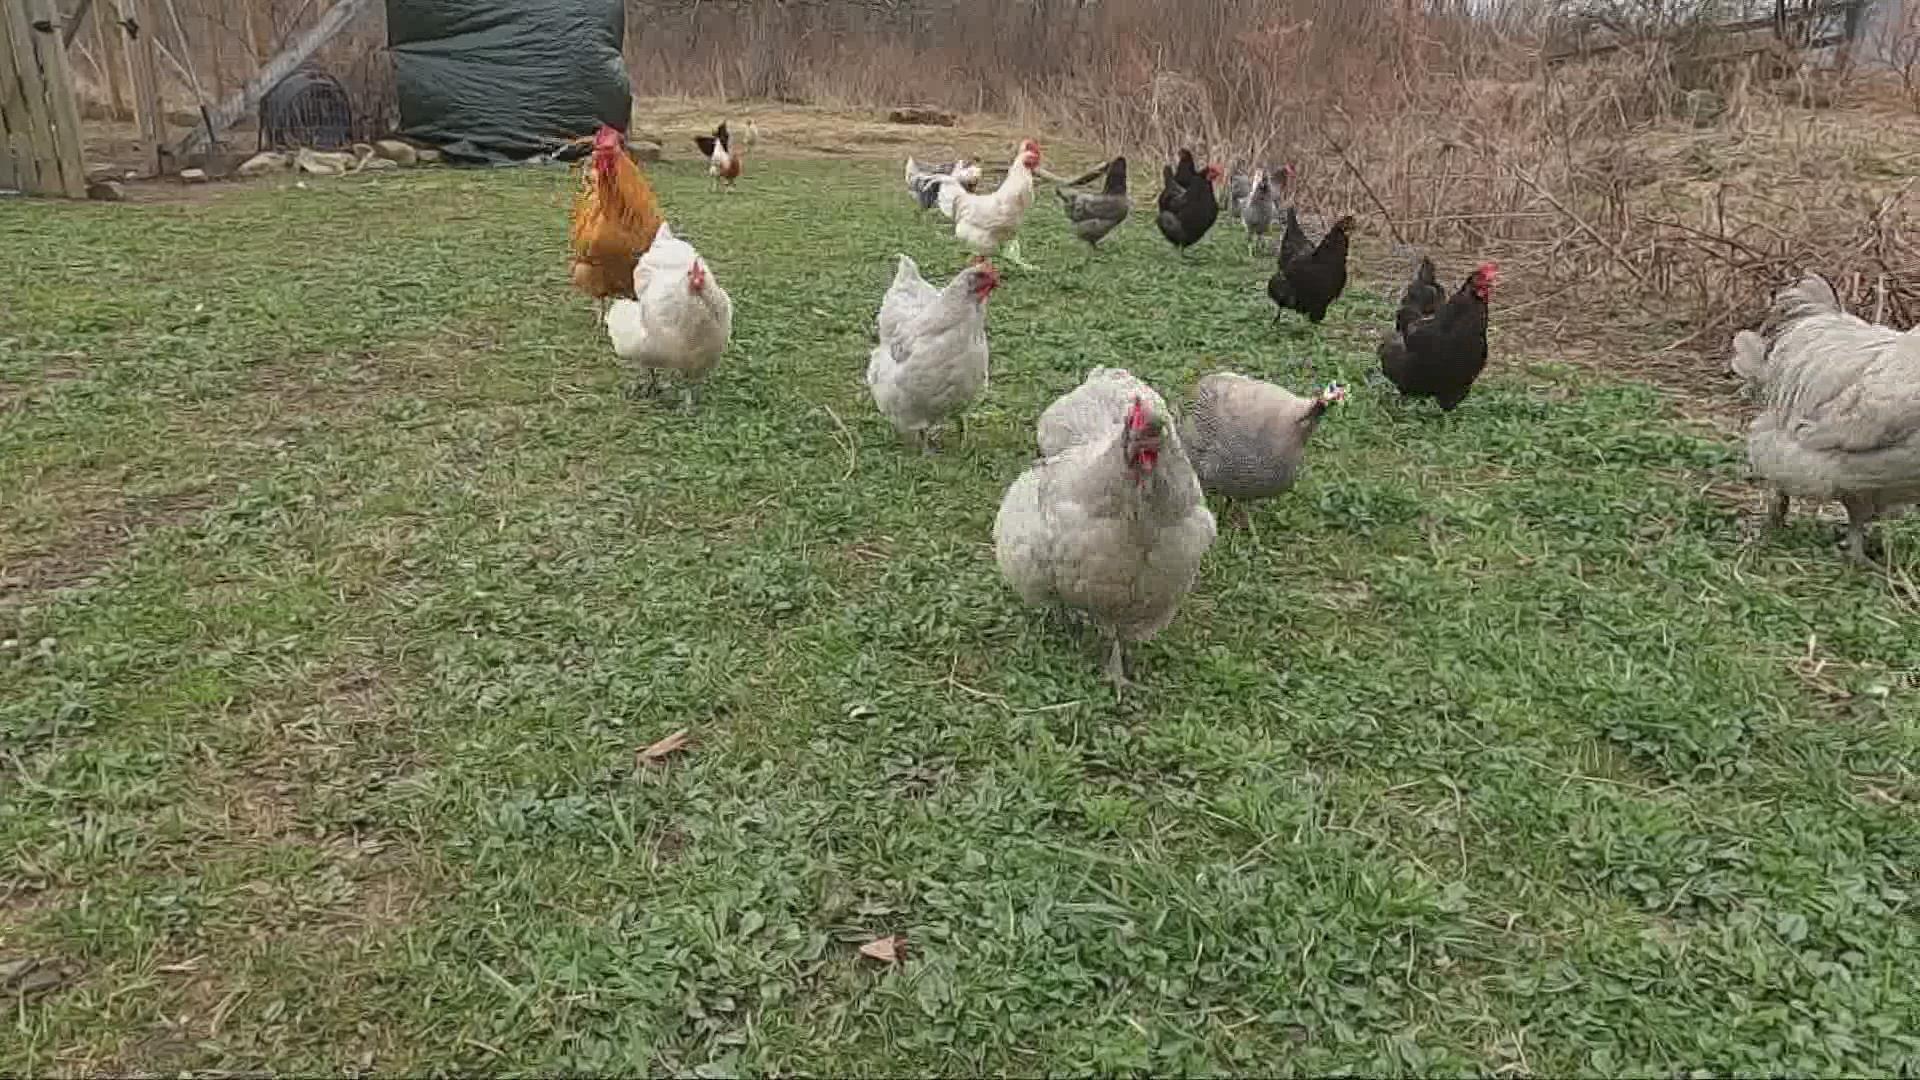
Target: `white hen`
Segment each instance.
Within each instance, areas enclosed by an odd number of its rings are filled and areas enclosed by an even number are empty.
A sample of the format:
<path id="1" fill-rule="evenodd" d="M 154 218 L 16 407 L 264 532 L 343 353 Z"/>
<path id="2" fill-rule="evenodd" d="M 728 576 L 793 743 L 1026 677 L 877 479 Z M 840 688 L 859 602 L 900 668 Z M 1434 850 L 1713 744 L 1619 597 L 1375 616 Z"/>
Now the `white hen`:
<path id="1" fill-rule="evenodd" d="M 685 404 L 690 408 L 697 402 L 701 385 L 718 362 L 730 339 L 732 310 L 730 298 L 694 247 L 674 236 L 666 223 L 661 224 L 650 249 L 640 258 L 634 273 L 635 299 L 616 299 L 606 312 L 606 327 L 616 355 L 646 371 L 645 392 L 652 393 L 658 390 L 658 373 L 663 370 L 677 373 L 686 385 Z"/>
<path id="2" fill-rule="evenodd" d="M 954 233 L 957 239 L 978 257 L 988 257 L 1006 245 L 1006 258 L 1016 266 L 1031 269 L 1021 256 L 1017 236 L 1018 229 L 1035 199 L 1034 171 L 1041 163 L 1041 149 L 1038 143 L 1030 139 L 1023 142 L 1000 186 L 991 194 L 974 194 L 951 176 L 941 183 L 937 201 L 941 212 L 955 222 Z"/>
<path id="3" fill-rule="evenodd" d="M 1848 552 L 1857 561 L 1866 562 L 1866 529 L 1879 514 L 1920 500 L 1920 328 L 1904 333 L 1846 314 L 1829 282 L 1812 273 L 1775 295 L 1767 339 L 1748 330 L 1736 334 L 1732 364 L 1763 404 L 1747 440 L 1750 467 L 1774 488 L 1769 517 L 1775 525 L 1783 523 L 1792 497 L 1839 500 L 1848 512 Z"/>
<path id="4" fill-rule="evenodd" d="M 1041 420 L 1040 442 L 1045 455 L 1007 489 L 994 525 L 996 557 L 1003 576 L 1029 604 L 1058 605 L 1083 614 L 1110 643 L 1105 671 L 1117 688 L 1127 686 L 1122 643 L 1148 640 L 1170 623 L 1195 581 L 1202 558 L 1216 536 L 1216 526 L 1161 396 L 1122 369 L 1095 368 L 1083 384 L 1051 405 Z"/>
<path id="5" fill-rule="evenodd" d="M 961 271 L 940 291 L 925 282 L 912 258 L 900 254 L 894 280 L 884 296 L 877 320 L 880 343 L 871 351 L 865 378 L 879 410 L 901 433 L 924 449 L 932 449 L 927 433 L 980 398 L 987 389 L 989 353 L 984 304 L 1000 279 L 992 265 L 981 261 Z"/>

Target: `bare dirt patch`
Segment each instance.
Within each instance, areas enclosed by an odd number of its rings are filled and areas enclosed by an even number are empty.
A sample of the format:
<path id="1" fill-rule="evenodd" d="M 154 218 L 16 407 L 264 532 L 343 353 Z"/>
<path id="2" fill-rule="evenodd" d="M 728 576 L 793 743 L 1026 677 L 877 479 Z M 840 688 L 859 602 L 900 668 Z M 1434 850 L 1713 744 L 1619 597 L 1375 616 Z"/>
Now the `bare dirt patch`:
<path id="1" fill-rule="evenodd" d="M 154 530 L 179 525 L 214 505 L 218 496 L 209 488 L 190 489 L 155 496 L 136 496 L 106 488 L 88 487 L 65 495 L 81 507 L 69 517 L 58 534 L 18 553 L 0 551 L 0 611 L 26 604 L 51 592 L 87 585 L 98 578 L 105 568 Z"/>

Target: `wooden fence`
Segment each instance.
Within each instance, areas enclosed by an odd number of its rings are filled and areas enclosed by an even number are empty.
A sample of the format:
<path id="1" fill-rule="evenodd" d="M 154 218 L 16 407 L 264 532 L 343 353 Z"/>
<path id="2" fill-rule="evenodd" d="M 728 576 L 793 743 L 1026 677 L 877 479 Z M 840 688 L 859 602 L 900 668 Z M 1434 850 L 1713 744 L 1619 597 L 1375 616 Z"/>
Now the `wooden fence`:
<path id="1" fill-rule="evenodd" d="M 0 0 L 0 187 L 29 193 L 82 198 L 86 192 L 80 125 L 62 33 L 63 24 L 50 0 Z"/>

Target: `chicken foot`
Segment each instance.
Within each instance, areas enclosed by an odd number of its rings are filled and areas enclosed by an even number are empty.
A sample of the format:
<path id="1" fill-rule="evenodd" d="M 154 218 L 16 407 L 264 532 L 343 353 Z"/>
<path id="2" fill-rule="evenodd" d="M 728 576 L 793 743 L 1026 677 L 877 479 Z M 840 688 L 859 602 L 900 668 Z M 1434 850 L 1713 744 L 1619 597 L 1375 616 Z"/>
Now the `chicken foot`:
<path id="1" fill-rule="evenodd" d="M 626 396 L 631 400 L 655 397 L 661 392 L 658 369 L 650 367 L 643 368 L 644 375 L 638 378 L 629 386 Z"/>
<path id="2" fill-rule="evenodd" d="M 1117 636 L 1110 639 L 1110 645 L 1107 658 L 1103 667 L 1104 675 L 1113 685 L 1117 694 L 1129 689 L 1139 689 L 1139 684 L 1126 677 L 1122 641 Z"/>
<path id="3" fill-rule="evenodd" d="M 1784 491 L 1776 490 L 1771 493 L 1768 502 L 1767 521 L 1769 526 L 1774 529 L 1784 528 L 1790 505 L 1790 496 Z"/>
<path id="4" fill-rule="evenodd" d="M 1010 264 L 1024 270 L 1037 270 L 1038 268 L 1025 260 L 1021 252 L 1021 246 L 1019 237 L 1015 235 L 1007 244 L 1003 250 L 1003 255 Z"/>
<path id="5" fill-rule="evenodd" d="M 1847 539 L 1848 557 L 1861 566 L 1872 567 L 1876 565 L 1867 550 L 1867 533 L 1875 515 L 1874 509 L 1870 504 L 1854 499 L 1841 499 L 1848 514 Z"/>

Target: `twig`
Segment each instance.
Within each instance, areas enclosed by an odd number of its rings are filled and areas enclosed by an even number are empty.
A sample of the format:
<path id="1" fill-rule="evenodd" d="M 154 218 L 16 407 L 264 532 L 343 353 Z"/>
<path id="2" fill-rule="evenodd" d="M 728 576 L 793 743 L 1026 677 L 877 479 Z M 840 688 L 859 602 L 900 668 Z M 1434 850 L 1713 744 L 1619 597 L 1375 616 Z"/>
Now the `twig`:
<path id="1" fill-rule="evenodd" d="M 856 443 L 847 427 L 831 406 L 823 403 L 821 406 L 833 422 L 841 435 L 845 438 L 845 447 L 848 457 L 848 466 L 840 481 L 844 482 L 853 476 L 857 470 L 857 460 Z"/>
<path id="2" fill-rule="evenodd" d="M 1389 232 L 1396 243 L 1404 245 L 1408 243 L 1396 224 L 1390 211 L 1361 171 L 1351 159 L 1345 146 L 1323 127 L 1319 130 L 1322 138 L 1326 141 L 1378 210 L 1385 221 Z"/>

